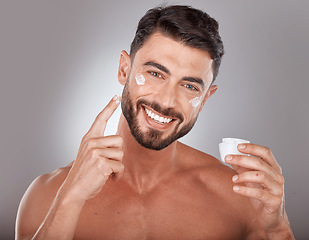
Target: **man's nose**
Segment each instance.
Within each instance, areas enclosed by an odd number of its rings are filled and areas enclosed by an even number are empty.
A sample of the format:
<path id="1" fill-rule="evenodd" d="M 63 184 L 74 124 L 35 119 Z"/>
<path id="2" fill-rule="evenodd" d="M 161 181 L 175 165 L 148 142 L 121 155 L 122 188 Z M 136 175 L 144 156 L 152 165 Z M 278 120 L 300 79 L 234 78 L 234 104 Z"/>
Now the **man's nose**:
<path id="1" fill-rule="evenodd" d="M 164 108 L 173 108 L 176 106 L 177 92 L 175 89 L 175 85 L 174 87 L 171 83 L 166 83 L 160 88 L 159 88 L 155 96 L 156 99 L 155 100 L 161 104 Z"/>

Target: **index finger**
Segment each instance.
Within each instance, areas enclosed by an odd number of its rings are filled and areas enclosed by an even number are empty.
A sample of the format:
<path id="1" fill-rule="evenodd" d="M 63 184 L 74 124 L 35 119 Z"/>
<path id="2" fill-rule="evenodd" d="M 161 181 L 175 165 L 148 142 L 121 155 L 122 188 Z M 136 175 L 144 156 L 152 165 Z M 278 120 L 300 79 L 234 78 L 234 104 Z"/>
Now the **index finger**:
<path id="1" fill-rule="evenodd" d="M 88 135 L 89 135 L 92 137 L 100 137 L 104 136 L 104 132 L 108 121 L 117 108 L 120 102 L 120 97 L 119 95 L 115 95 L 112 99 L 103 110 L 99 113 L 91 127 L 87 134 Z"/>
<path id="2" fill-rule="evenodd" d="M 265 161 L 267 163 L 278 171 L 279 171 L 280 173 L 281 169 L 274 156 L 270 149 L 264 146 L 259 145 L 250 143 L 245 143 L 243 144 L 239 144 L 238 146 L 238 150 L 243 153 L 251 154 L 251 155 L 259 157 Z"/>

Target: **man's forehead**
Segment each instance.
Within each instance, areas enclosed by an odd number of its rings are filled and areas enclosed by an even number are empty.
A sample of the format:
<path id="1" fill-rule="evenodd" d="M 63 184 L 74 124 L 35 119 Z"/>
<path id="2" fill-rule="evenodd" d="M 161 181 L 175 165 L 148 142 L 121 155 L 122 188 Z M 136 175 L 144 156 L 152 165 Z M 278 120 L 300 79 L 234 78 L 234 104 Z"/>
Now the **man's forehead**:
<path id="1" fill-rule="evenodd" d="M 162 33 L 159 31 L 154 32 L 156 33 L 151 34 L 141 47 L 137 52 L 137 53 L 144 49 L 144 48 L 151 49 L 158 49 L 156 48 L 164 49 L 168 49 L 170 45 L 171 46 L 177 46 L 185 49 L 189 49 L 192 51 L 199 51 L 204 53 L 204 55 L 211 59 L 211 57 L 209 53 L 205 50 L 203 50 L 199 48 L 191 46 L 187 44 L 183 41 L 172 38 L 172 37 Z M 161 44 L 164 43 L 166 44 Z"/>

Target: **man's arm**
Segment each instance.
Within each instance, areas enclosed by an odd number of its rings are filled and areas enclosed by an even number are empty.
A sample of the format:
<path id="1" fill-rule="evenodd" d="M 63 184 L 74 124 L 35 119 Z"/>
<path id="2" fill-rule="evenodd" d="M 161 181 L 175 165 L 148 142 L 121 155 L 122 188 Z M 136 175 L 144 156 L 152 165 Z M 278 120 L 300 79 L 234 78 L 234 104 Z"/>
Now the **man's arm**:
<path id="1" fill-rule="evenodd" d="M 16 239 L 72 239 L 74 236 L 79 217 L 84 204 L 87 200 L 96 196 L 100 191 L 110 176 L 114 173 L 116 178 L 120 177 L 124 169 L 122 162 L 123 153 L 122 148 L 122 138 L 119 136 L 110 136 L 104 137 L 104 133 L 107 122 L 116 109 L 120 101 L 120 96 L 115 96 L 97 117 L 91 128 L 82 140 L 76 159 L 66 177 L 62 177 L 62 181 L 59 181 L 60 177 L 44 175 L 38 178 L 30 187 L 27 191 L 21 202 L 17 217 L 16 228 Z"/>
<path id="2" fill-rule="evenodd" d="M 16 239 L 41 239 L 45 238 L 56 239 L 61 239 L 66 236 L 68 240 L 73 238 L 79 215 L 83 205 L 74 200 L 70 202 L 69 196 L 65 197 L 60 188 L 57 194 L 57 190 L 66 177 L 68 170 L 64 169 L 60 169 L 53 173 L 40 176 L 32 183 L 26 192 L 20 204 L 16 222 Z M 48 233 L 50 230 L 52 234 Z"/>

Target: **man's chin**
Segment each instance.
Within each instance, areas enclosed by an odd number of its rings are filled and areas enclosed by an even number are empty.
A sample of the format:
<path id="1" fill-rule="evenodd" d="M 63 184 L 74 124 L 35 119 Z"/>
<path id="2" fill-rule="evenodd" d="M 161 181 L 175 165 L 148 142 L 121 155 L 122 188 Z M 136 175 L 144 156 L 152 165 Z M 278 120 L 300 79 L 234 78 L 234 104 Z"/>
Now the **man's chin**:
<path id="1" fill-rule="evenodd" d="M 179 129 L 179 126 L 175 128 L 173 132 L 171 133 L 166 137 L 163 136 L 168 133 L 164 132 L 166 131 L 162 131 L 155 129 L 148 129 L 147 131 L 143 132 L 139 129 L 142 129 L 138 127 L 131 128 L 130 126 L 131 132 L 132 134 L 138 143 L 142 146 L 148 149 L 159 151 L 164 149 L 180 138 L 184 136 L 191 130 L 194 125 L 195 121 L 186 125 Z"/>
<path id="2" fill-rule="evenodd" d="M 177 140 L 170 137 L 166 138 L 167 139 L 162 139 L 163 132 L 155 129 L 151 129 L 147 130 L 147 133 L 143 133 L 138 130 L 139 131 L 133 131 L 135 130 L 131 129 L 131 132 L 134 137 L 139 144 L 143 147 L 152 150 L 159 151 L 167 147 L 173 142 Z"/>

